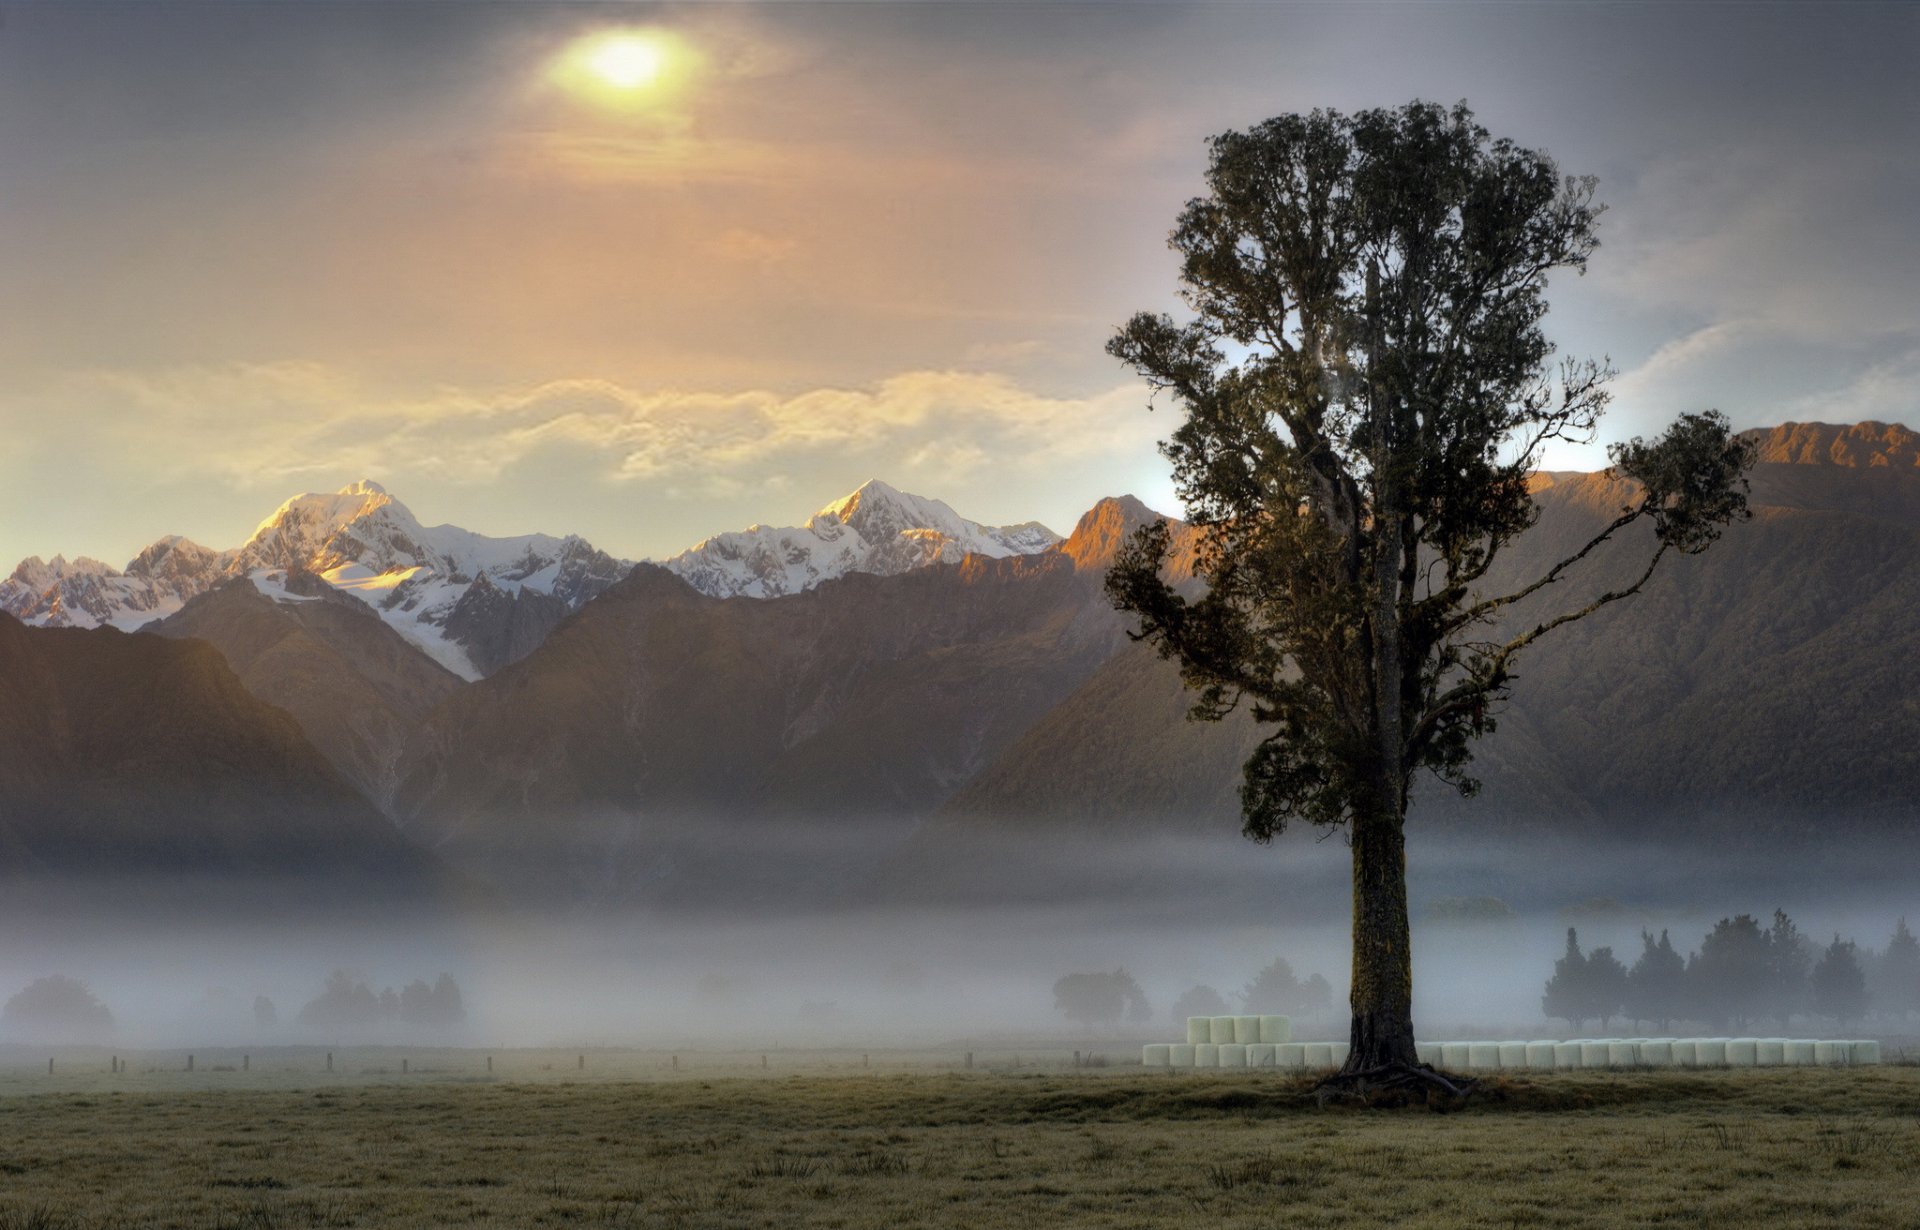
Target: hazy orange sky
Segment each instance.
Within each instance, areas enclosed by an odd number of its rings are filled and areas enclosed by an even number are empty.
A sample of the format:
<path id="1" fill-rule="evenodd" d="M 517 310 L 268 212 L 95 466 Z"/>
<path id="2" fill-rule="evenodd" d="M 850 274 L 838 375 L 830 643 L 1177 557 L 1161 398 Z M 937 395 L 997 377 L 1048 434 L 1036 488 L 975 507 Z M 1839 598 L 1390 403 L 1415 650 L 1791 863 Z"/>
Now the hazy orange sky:
<path id="1" fill-rule="evenodd" d="M 747 522 L 790 523 L 872 476 L 944 500 L 980 521 L 1044 520 L 1063 532 L 1096 497 L 1126 491 L 1169 503 L 1154 440 L 1170 426 L 1101 348 L 1132 310 L 1175 306 L 1165 234 L 1203 169 L 1205 136 L 1283 111 L 1465 98 L 1489 127 L 1601 178 L 1604 245 L 1587 278 L 1557 286 L 1550 328 L 1570 352 L 1611 355 L 1623 372 L 1609 436 L 1653 429 L 1678 410 L 1719 405 L 1743 425 L 1803 418 L 1920 420 L 1920 258 L 1911 232 L 1920 6 L 880 4 L 745 6 L 147 2 L 8 4 L 0 28 L 0 572 L 25 554 L 92 554 L 117 565 L 164 531 L 231 547 L 286 495 L 374 477 L 426 518 L 494 533 L 579 531 L 616 554 L 656 557 Z M 645 30 L 673 47 L 659 84 L 621 107 L 555 78 L 555 57 L 606 29 Z"/>

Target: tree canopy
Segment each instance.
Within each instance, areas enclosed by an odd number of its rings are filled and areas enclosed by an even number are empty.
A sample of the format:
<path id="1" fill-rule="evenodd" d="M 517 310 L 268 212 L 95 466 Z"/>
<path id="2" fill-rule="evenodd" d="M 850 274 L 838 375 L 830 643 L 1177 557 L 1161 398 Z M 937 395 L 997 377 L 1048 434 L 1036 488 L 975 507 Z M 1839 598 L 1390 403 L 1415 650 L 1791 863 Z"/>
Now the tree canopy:
<path id="1" fill-rule="evenodd" d="M 1285 115 L 1213 138 L 1205 195 L 1187 203 L 1171 236 L 1189 320 L 1142 312 L 1107 347 L 1183 413 L 1163 449 L 1200 540 L 1197 595 L 1165 580 L 1168 527 L 1150 524 L 1123 550 L 1108 578 L 1109 595 L 1198 693 L 1193 716 L 1214 720 L 1243 705 L 1272 729 L 1245 765 L 1241 796 L 1245 833 L 1265 842 L 1296 820 L 1349 827 L 1355 870 L 1354 1026 L 1347 1071 L 1414 1062 L 1402 827 L 1412 774 L 1423 768 L 1470 794 L 1470 741 L 1491 730 L 1517 655 L 1546 633 L 1638 592 L 1666 555 L 1702 551 L 1745 509 L 1744 471 L 1752 456 L 1717 412 L 1685 415 L 1661 438 L 1617 444 L 1610 457 L 1633 491 L 1604 529 L 1541 575 L 1506 589 L 1489 588 L 1494 561 L 1538 516 L 1529 482 L 1551 442 L 1591 439 L 1608 399 L 1606 363 L 1557 358 L 1543 329 L 1549 274 L 1582 271 L 1597 246 L 1595 180 L 1563 176 L 1548 156 L 1491 136 L 1466 109 L 1418 102 L 1394 109 Z M 1641 523 L 1652 529 L 1644 571 L 1543 613 L 1539 601 L 1565 592 L 1600 545 Z"/>

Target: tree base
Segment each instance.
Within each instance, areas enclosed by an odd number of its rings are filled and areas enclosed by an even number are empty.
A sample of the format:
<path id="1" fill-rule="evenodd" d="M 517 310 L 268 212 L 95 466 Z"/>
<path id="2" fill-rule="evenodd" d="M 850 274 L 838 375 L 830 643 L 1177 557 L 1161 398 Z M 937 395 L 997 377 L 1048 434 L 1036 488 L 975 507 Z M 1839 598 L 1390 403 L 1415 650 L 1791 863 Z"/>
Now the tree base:
<path id="1" fill-rule="evenodd" d="M 1332 1099 L 1353 1100 L 1367 1106 L 1423 1104 L 1434 1110 L 1453 1109 L 1464 1103 L 1479 1085 L 1477 1080 L 1441 1072 L 1430 1065 L 1390 1062 L 1376 1067 L 1335 1073 L 1319 1082 L 1312 1091 L 1317 1103 L 1322 1106 Z"/>

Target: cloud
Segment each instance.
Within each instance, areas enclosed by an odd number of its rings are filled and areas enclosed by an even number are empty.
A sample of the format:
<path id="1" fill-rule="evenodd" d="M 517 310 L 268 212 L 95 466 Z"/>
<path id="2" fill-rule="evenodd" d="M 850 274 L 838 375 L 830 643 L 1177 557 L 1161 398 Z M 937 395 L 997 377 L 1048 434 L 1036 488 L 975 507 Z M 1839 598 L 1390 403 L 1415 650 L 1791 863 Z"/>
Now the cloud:
<path id="1" fill-rule="evenodd" d="M 107 416 L 126 463 L 213 475 L 239 486 L 277 488 L 311 474 L 412 472 L 460 483 L 490 483 L 515 466 L 555 452 L 571 455 L 585 476 L 608 482 L 673 482 L 719 492 L 771 481 L 826 459 L 868 458 L 875 469 L 947 475 L 993 470 L 1033 477 L 1061 464 L 1147 455 L 1162 424 L 1142 412 L 1145 391 L 1130 383 L 1082 397 L 1041 395 L 997 373 L 910 370 L 863 388 L 823 387 L 800 392 L 639 390 L 605 379 L 568 379 L 503 389 L 442 388 L 408 394 L 381 393 L 324 364 L 289 362 L 182 368 L 155 373 L 101 372 L 74 379 L 59 395 L 96 422 Z M 60 430 L 60 418 L 28 412 L 12 416 L 14 433 Z"/>
<path id="2" fill-rule="evenodd" d="M 1920 344 L 1915 345 L 1870 365 L 1853 378 L 1833 388 L 1800 397 L 1774 421 L 1809 421 L 1843 423 L 1871 420 L 1898 423 L 1911 427 L 1920 426 Z"/>

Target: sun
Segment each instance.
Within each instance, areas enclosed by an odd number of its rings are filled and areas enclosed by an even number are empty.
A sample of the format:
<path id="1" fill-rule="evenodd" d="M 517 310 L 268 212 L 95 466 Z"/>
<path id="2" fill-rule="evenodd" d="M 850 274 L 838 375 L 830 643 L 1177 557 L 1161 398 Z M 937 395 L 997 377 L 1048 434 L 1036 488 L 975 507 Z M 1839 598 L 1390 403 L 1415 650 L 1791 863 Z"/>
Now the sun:
<path id="1" fill-rule="evenodd" d="M 586 34 L 569 43 L 549 64 L 548 79 L 578 98 L 614 111 L 644 112 L 656 108 L 682 87 L 699 58 L 683 40 L 668 30 L 648 28 L 610 28 Z"/>
<path id="2" fill-rule="evenodd" d="M 647 35 L 622 33 L 602 36 L 585 60 L 592 72 L 608 85 L 621 90 L 639 89 L 656 82 L 665 66 L 667 55 L 663 44 L 656 38 Z"/>

